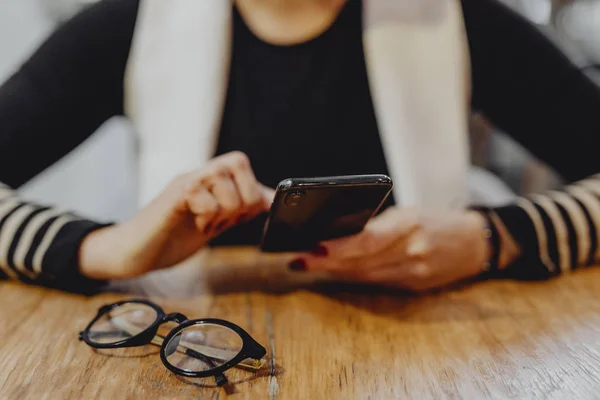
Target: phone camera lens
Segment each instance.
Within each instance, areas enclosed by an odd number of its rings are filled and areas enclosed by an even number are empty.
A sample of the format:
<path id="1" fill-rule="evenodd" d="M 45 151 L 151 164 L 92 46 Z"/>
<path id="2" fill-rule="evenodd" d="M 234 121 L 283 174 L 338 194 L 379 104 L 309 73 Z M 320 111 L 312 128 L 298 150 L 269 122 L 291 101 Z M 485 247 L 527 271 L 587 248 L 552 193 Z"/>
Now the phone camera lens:
<path id="1" fill-rule="evenodd" d="M 301 202 L 305 195 L 304 192 L 296 191 L 287 194 L 285 201 L 285 204 L 289 207 L 297 207 Z"/>

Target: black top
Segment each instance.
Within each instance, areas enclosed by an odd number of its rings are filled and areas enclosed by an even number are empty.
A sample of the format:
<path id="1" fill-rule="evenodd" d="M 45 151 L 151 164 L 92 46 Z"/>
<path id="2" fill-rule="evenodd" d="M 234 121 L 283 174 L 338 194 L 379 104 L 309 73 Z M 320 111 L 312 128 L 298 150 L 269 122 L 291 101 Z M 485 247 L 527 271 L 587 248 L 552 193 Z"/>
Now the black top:
<path id="1" fill-rule="evenodd" d="M 254 35 L 234 8 L 234 30 L 231 72 L 217 154 L 239 149 L 249 156 L 258 180 L 272 187 L 286 177 L 371 173 L 387 173 L 369 89 L 362 45 L 361 1 L 349 0 L 331 28 L 315 39 L 295 46 L 278 46 L 265 43 Z M 60 27 L 0 89 L 0 181 L 17 188 L 66 154 L 86 139 L 109 117 L 123 114 L 123 80 L 140 0 L 104 0 L 90 7 Z M 495 0 L 461 0 L 472 64 L 473 107 L 569 180 L 576 180 L 600 171 L 600 160 L 597 156 L 600 127 L 600 90 L 533 26 Z M 62 275 L 71 276 L 76 268 L 72 265 L 78 244 L 93 222 L 76 219 L 56 231 L 48 252 L 61 254 L 70 266 Z M 511 230 L 537 232 L 529 210 L 513 205 L 497 210 Z M 260 222 L 235 229 L 215 241 L 222 243 L 257 243 Z M 529 239 L 534 244 L 520 244 L 537 254 L 540 243 L 534 233 Z M 553 236 L 555 232 L 542 206 L 535 205 Z M 577 200 L 593 230 L 593 216 L 581 201 Z M 568 225 L 573 245 L 577 227 L 569 219 Z M 568 219 L 570 211 L 558 203 L 562 216 Z M 29 219 L 24 219 L 19 234 L 28 229 Z M 13 252 L 20 237 L 11 237 Z M 42 269 L 51 261 L 43 257 Z M 7 206 L 7 217 L 16 210 Z M 36 270 L 28 262 L 22 268 Z M 36 244 L 31 244 L 30 253 L 36 252 Z"/>
<path id="2" fill-rule="evenodd" d="M 231 70 L 222 126 L 217 154 L 238 150 L 248 154 L 258 180 L 273 188 L 283 179 L 296 177 L 345 175 L 349 174 L 388 173 L 369 89 L 368 80 L 362 45 L 361 1 L 349 1 L 331 27 L 318 37 L 302 44 L 290 46 L 280 46 L 267 43 L 255 36 L 234 7 L 234 28 Z M 214 242 L 221 244 L 257 244 L 265 221 L 260 216 L 245 227 L 235 227 Z"/>

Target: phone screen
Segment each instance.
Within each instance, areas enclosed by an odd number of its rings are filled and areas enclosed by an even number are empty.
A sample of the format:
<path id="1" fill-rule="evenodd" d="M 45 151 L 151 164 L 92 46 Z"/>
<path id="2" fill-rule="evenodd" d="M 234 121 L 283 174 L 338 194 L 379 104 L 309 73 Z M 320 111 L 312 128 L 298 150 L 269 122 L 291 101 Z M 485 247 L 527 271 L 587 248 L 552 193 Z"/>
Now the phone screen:
<path id="1" fill-rule="evenodd" d="M 321 241 L 355 234 L 360 232 L 371 217 L 379 208 L 390 192 L 390 187 L 383 185 L 361 186 L 321 187 L 303 188 L 298 190 L 294 189 L 282 192 L 278 192 L 265 228 L 261 247 L 265 251 L 305 251 L 310 250 Z"/>

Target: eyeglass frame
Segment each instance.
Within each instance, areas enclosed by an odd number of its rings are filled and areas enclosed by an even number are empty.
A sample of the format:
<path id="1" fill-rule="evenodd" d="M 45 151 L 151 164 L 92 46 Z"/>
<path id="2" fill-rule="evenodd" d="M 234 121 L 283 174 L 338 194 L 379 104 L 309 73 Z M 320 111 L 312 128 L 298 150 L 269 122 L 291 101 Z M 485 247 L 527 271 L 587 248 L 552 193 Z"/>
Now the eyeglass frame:
<path id="1" fill-rule="evenodd" d="M 97 314 L 83 331 L 79 332 L 79 340 L 84 342 L 92 348 L 103 349 L 112 349 L 144 346 L 152 343 L 152 339 L 157 336 L 159 327 L 164 323 L 175 322 L 179 324 L 170 330 L 163 340 L 159 351 L 161 360 L 164 366 L 172 372 L 176 374 L 194 378 L 217 377 L 247 359 L 261 360 L 267 353 L 266 349 L 241 327 L 231 322 L 222 319 L 212 318 L 189 319 L 184 314 L 175 312 L 167 314 L 159 305 L 151 301 L 143 299 L 130 299 L 104 305 L 98 309 Z M 176 334 L 191 326 L 209 324 L 224 326 L 232 330 L 242 339 L 242 347 L 236 356 L 218 367 L 204 371 L 193 371 L 177 368 L 167 361 L 166 350 L 167 345 Z M 99 319 L 112 310 L 129 303 L 134 303 L 146 305 L 154 309 L 157 315 L 155 321 L 139 333 L 129 338 L 112 343 L 95 343 L 89 337 L 90 329 Z"/>

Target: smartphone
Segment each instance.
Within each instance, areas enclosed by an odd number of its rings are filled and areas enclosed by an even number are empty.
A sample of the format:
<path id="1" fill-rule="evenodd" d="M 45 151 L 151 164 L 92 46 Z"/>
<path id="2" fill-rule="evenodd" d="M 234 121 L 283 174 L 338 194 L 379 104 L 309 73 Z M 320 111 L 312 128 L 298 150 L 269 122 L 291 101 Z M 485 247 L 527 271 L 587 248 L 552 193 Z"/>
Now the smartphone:
<path id="1" fill-rule="evenodd" d="M 391 178 L 385 175 L 375 174 L 373 175 L 354 175 L 308 178 L 290 178 L 280 182 L 265 225 L 260 246 L 263 252 L 292 252 L 309 251 L 322 241 L 360 233 L 370 218 L 378 212 L 389 195 L 393 186 Z"/>

